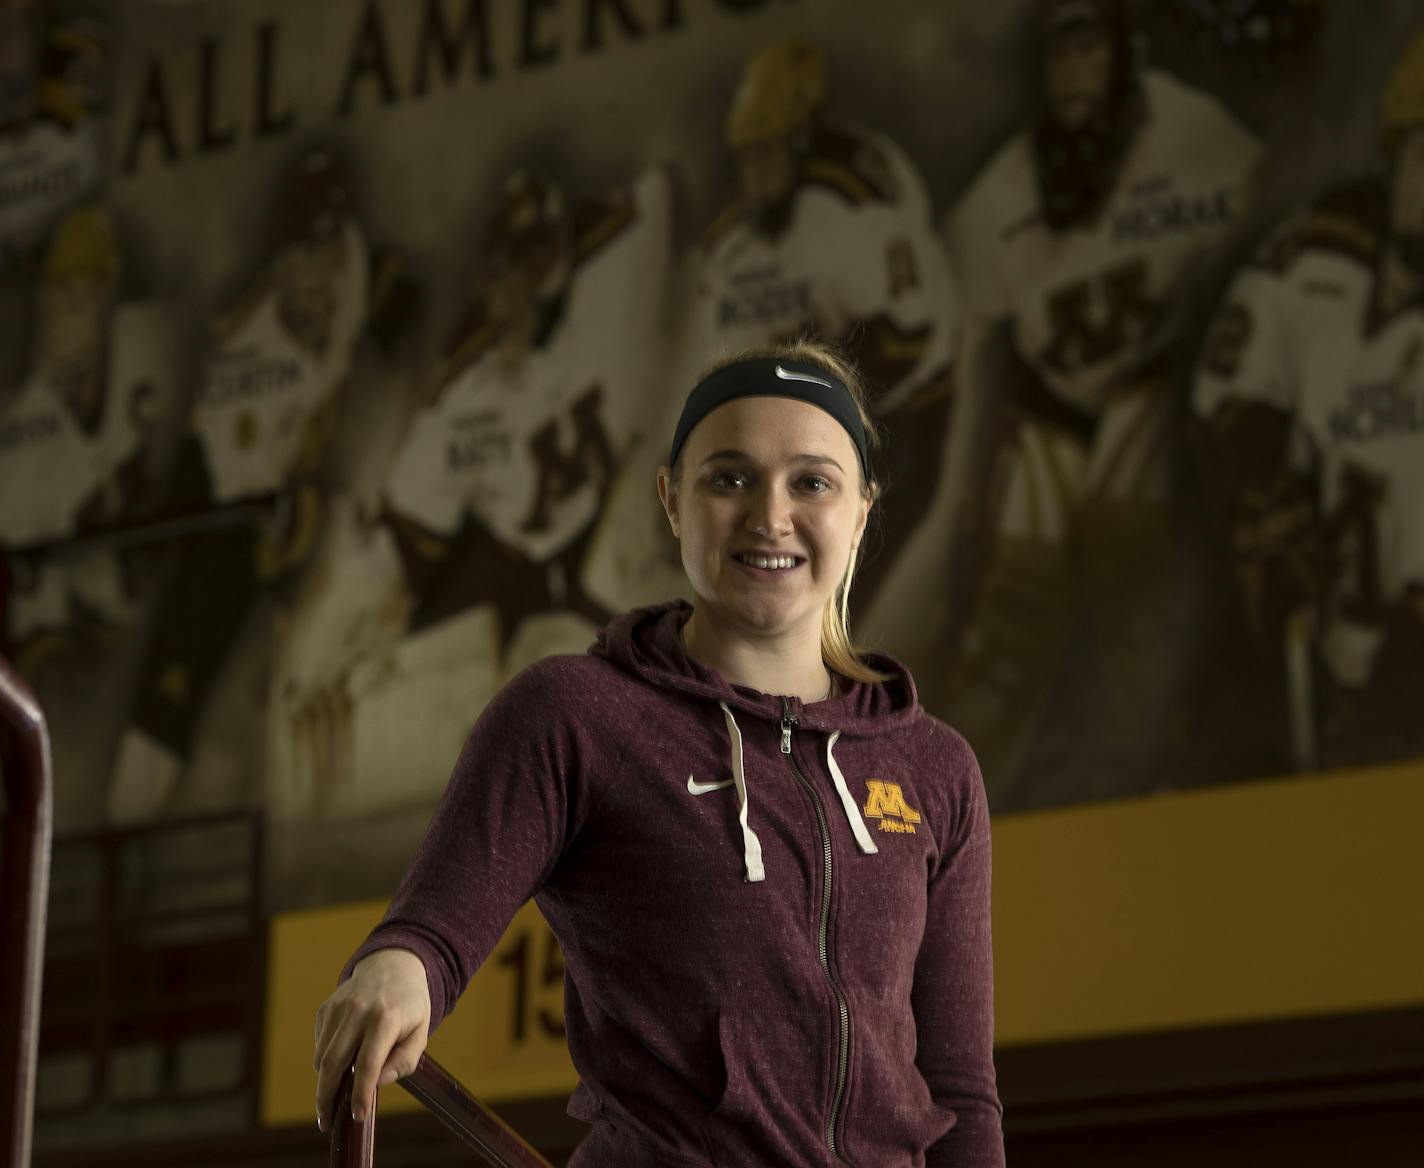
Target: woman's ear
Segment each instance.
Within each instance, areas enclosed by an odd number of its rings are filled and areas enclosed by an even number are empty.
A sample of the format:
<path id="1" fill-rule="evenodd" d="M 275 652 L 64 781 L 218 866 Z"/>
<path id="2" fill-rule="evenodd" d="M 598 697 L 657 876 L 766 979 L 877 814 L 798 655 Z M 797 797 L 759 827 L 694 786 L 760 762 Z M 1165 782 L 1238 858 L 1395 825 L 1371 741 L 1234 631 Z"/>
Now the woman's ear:
<path id="1" fill-rule="evenodd" d="M 674 482 L 670 468 L 663 466 L 657 471 L 657 482 L 659 497 L 670 525 L 674 538 L 680 538 L 680 528 L 678 512 L 678 488 Z"/>
<path id="2" fill-rule="evenodd" d="M 869 516 L 879 492 L 878 484 L 872 483 L 869 488 L 862 496 L 858 519 L 852 542 L 853 546 L 858 548 L 863 539 Z"/>

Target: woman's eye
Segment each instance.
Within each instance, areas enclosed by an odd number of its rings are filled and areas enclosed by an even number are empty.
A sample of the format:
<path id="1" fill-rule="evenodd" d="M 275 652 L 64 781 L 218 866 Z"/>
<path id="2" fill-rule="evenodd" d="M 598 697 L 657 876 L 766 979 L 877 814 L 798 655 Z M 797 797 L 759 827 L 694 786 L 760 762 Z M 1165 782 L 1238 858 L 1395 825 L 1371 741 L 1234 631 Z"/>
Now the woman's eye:
<path id="1" fill-rule="evenodd" d="M 710 480 L 713 486 L 719 489 L 737 489 L 745 485 L 745 477 L 737 472 L 725 471 L 717 471 L 712 474 Z"/>
<path id="2" fill-rule="evenodd" d="M 802 480 L 804 489 L 812 493 L 824 493 L 832 490 L 832 483 L 827 478 L 817 475 L 808 476 Z"/>

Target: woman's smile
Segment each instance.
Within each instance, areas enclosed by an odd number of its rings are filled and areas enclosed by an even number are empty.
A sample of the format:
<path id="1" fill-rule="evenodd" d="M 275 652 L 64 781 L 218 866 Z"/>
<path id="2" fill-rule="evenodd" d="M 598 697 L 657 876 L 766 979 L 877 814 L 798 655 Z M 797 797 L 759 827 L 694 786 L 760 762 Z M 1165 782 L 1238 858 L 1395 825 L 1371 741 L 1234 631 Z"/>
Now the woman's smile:
<path id="1" fill-rule="evenodd" d="M 732 558 L 755 578 L 774 579 L 784 577 L 807 562 L 805 557 L 787 553 L 774 552 L 748 551 L 735 553 Z"/>

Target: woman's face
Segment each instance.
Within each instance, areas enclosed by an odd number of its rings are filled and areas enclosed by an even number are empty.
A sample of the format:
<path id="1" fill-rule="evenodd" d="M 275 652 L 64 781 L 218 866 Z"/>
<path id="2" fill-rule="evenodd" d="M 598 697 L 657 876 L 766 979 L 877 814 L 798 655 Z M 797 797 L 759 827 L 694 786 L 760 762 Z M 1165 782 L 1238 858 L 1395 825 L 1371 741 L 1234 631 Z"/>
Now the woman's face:
<path id="1" fill-rule="evenodd" d="M 871 504 L 864 494 L 858 457 L 849 435 L 828 413 L 802 401 L 775 397 L 747 397 L 719 406 L 697 425 L 683 446 L 681 478 L 675 488 L 666 467 L 659 474 L 659 491 L 680 547 L 683 565 L 701 607 L 709 609 L 718 624 L 758 636 L 819 629 L 823 610 L 843 577 L 852 548 L 859 544 Z"/>

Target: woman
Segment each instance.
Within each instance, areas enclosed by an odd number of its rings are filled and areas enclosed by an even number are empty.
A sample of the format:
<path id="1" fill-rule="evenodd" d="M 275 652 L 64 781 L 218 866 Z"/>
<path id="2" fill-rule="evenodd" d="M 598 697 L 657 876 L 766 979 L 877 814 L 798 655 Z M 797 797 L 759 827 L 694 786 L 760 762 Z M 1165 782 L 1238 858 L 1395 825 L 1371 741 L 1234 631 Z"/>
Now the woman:
<path id="1" fill-rule="evenodd" d="M 871 430 L 854 373 L 827 349 L 805 344 L 737 358 L 712 371 L 689 396 L 657 485 L 696 599 L 632 611 L 610 623 L 586 657 L 548 657 L 515 678 L 484 711 L 470 736 L 420 852 L 383 921 L 353 958 L 350 976 L 317 1014 L 318 1117 L 324 1125 L 341 1071 L 356 1062 L 355 1113 L 363 1119 L 376 1087 L 412 1070 L 426 1039 L 531 894 L 558 938 L 567 964 L 565 1026 L 581 1081 L 569 1111 L 593 1125 L 573 1165 L 1001 1165 L 1003 1156 L 993 1065 L 988 818 L 979 771 L 964 740 L 918 707 L 911 677 L 889 657 L 853 651 L 846 629 L 846 598 L 877 487 L 871 472 Z"/>

